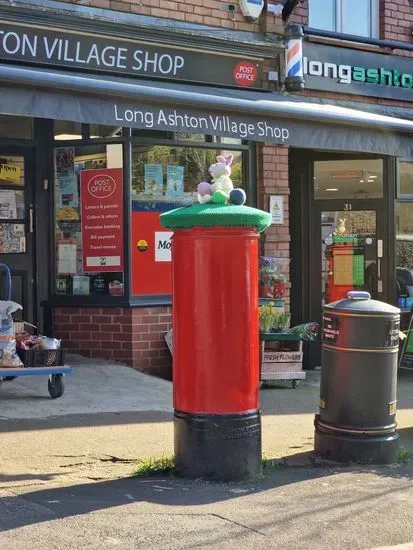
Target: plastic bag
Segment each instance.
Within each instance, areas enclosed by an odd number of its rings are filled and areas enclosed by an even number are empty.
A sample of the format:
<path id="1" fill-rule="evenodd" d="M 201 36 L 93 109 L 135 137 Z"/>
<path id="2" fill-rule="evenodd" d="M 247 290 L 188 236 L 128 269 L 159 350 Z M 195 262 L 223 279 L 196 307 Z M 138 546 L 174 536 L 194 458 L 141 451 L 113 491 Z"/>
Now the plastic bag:
<path id="1" fill-rule="evenodd" d="M 23 367 L 22 363 L 16 351 L 16 346 L 15 329 L 12 316 L 13 313 L 23 307 L 13 301 L 0 301 L 0 367 L 12 368 L 15 367 Z"/>
<path id="2" fill-rule="evenodd" d="M 60 349 L 61 345 L 61 340 L 60 340 L 53 338 L 44 336 L 40 336 L 39 339 L 39 348 L 42 350 L 55 350 Z"/>
<path id="3" fill-rule="evenodd" d="M 304 341 L 316 341 L 319 329 L 319 325 L 315 322 L 310 322 L 292 327 L 286 331 L 292 333 L 299 334 L 301 339 Z"/>

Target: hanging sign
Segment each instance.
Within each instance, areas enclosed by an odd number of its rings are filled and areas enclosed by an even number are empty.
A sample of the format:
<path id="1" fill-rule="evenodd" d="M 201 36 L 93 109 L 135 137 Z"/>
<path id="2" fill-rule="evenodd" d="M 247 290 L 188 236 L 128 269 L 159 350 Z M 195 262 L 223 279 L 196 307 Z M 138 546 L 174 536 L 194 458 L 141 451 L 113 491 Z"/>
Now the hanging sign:
<path id="1" fill-rule="evenodd" d="M 122 169 L 118 168 L 108 169 L 86 170 L 80 171 L 81 202 L 82 208 L 81 228 L 83 268 L 83 272 L 118 272 L 123 271 L 123 198 Z"/>

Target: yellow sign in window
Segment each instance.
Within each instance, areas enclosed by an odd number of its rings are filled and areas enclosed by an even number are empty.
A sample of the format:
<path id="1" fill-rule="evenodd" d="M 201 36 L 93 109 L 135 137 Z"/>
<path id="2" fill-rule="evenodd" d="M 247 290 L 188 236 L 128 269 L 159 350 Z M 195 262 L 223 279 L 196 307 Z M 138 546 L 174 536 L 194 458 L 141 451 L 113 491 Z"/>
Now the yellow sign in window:
<path id="1" fill-rule="evenodd" d="M 0 180 L 10 181 L 16 183 L 20 183 L 21 175 L 21 169 L 19 166 L 15 166 L 7 164 L 0 164 Z"/>

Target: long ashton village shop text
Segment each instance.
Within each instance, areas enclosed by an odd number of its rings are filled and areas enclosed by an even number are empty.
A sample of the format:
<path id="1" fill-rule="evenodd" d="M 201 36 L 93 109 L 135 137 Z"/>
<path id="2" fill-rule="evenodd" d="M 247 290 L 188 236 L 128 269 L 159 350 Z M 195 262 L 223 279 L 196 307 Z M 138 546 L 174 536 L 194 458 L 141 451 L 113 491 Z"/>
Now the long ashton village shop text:
<path id="1" fill-rule="evenodd" d="M 246 138 L 258 137 L 267 138 L 274 138 L 283 143 L 288 142 L 290 133 L 287 128 L 269 124 L 267 121 L 247 122 L 238 121 L 227 115 L 212 115 L 202 116 L 179 113 L 175 110 L 170 111 L 159 109 L 159 111 L 137 110 L 130 108 L 124 108 L 114 104 L 115 121 L 126 126 L 130 125 L 149 129 L 151 128 L 175 130 L 179 131 L 188 129 L 193 130 L 199 130 L 209 134 L 219 133 L 232 134 L 237 137 Z"/>

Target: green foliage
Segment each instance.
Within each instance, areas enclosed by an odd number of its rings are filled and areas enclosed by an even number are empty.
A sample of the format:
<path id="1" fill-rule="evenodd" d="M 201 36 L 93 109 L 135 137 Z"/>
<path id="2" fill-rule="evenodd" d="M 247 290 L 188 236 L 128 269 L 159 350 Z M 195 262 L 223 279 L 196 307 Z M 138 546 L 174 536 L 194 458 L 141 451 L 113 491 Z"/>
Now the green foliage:
<path id="1" fill-rule="evenodd" d="M 172 474 L 175 469 L 175 460 L 174 456 L 164 456 L 159 457 L 147 457 L 141 460 L 138 464 L 133 474 L 133 477 L 139 477 L 155 475 L 159 475 Z"/>
<path id="2" fill-rule="evenodd" d="M 283 462 L 281 460 L 274 457 L 268 457 L 264 455 L 262 461 L 263 474 L 267 474 L 278 470 L 283 466 Z"/>
<path id="3" fill-rule="evenodd" d="M 410 461 L 411 455 L 407 450 L 403 448 L 399 448 L 397 456 L 397 461 L 400 463 L 406 463 Z"/>
<path id="4" fill-rule="evenodd" d="M 261 332 L 282 332 L 288 328 L 290 323 L 290 314 L 283 312 L 279 312 L 275 306 L 274 302 L 269 302 L 260 306 L 259 307 L 259 328 Z"/>

